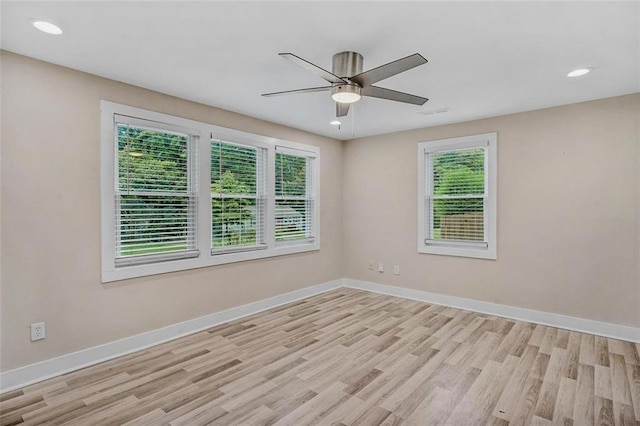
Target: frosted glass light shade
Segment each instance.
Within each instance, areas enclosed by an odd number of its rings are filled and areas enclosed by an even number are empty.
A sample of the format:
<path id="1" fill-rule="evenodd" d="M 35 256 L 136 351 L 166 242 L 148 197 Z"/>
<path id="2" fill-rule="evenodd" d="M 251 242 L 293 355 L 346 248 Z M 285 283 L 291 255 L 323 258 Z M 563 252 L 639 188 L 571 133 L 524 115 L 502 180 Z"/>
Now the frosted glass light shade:
<path id="1" fill-rule="evenodd" d="M 334 101 L 341 103 L 353 103 L 361 100 L 360 87 L 354 84 L 341 84 L 339 85 L 333 86 L 331 96 Z"/>

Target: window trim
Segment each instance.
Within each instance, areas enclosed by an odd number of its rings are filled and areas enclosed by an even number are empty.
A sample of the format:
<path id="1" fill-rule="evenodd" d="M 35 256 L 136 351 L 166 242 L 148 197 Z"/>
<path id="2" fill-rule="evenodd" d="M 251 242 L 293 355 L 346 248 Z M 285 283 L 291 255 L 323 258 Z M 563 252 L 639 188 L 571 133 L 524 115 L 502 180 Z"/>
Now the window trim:
<path id="1" fill-rule="evenodd" d="M 306 244 L 312 244 L 318 237 L 316 229 L 318 214 L 315 185 L 317 186 L 319 179 L 317 174 L 318 168 L 316 162 L 317 158 L 316 153 L 308 150 L 294 149 L 281 145 L 275 145 L 275 155 L 280 154 L 304 158 L 308 165 L 311 159 L 311 170 L 306 169 L 306 181 L 305 185 L 309 185 L 310 188 L 306 187 L 305 190 L 310 190 L 310 198 L 314 207 L 313 208 L 311 220 L 311 228 L 313 231 L 313 236 L 297 239 L 289 239 L 279 240 L 275 239 L 275 221 L 273 222 L 274 228 L 273 234 L 276 248 L 286 248 L 290 246 L 298 246 Z M 274 181 L 273 190 L 274 188 L 274 213 L 276 202 L 288 199 L 275 194 L 275 187 L 277 183 Z M 273 218 L 276 219 L 275 213 Z M 274 172 L 274 179 L 276 174 Z"/>
<path id="2" fill-rule="evenodd" d="M 200 135 L 200 131 L 196 129 L 161 123 L 150 120 L 145 120 L 116 113 L 112 116 L 114 123 L 155 131 L 187 137 L 188 156 L 187 171 L 188 178 L 186 191 L 181 195 L 189 200 L 188 205 L 194 205 L 193 216 L 189 215 L 188 220 L 197 221 L 198 190 L 193 191 L 189 189 L 193 184 L 193 173 L 198 170 L 197 157 L 197 151 Z M 117 248 L 115 252 L 115 263 L 116 267 L 163 262 L 198 257 L 199 253 L 198 247 L 194 246 L 193 248 L 182 251 L 152 254 L 128 257 L 117 257 Z M 116 163 L 118 163 L 118 136 L 114 131 L 113 138 L 113 158 L 114 196 L 118 194 L 123 195 L 119 187 L 119 178 L 116 173 Z M 150 191 L 160 196 L 170 196 L 175 194 L 161 191 Z M 115 241 L 117 241 L 118 216 L 116 214 L 114 233 Z M 197 237 L 191 231 L 196 230 L 188 226 L 187 230 L 195 242 Z M 117 203 L 114 199 L 114 207 L 112 211 L 116 210 Z M 133 192 L 146 192 L 133 190 Z"/>
<path id="3" fill-rule="evenodd" d="M 101 141 L 100 156 L 101 236 L 101 278 L 104 283 L 139 277 L 278 256 L 320 250 L 320 151 L 318 147 L 222 127 L 184 118 L 102 100 L 100 104 Z M 157 123 L 159 127 L 199 136 L 196 140 L 197 150 L 197 161 L 198 203 L 196 214 L 198 224 L 196 229 L 198 257 L 115 267 L 115 233 L 116 225 L 115 202 L 115 160 L 116 152 L 114 126 L 115 115 L 129 117 L 141 124 L 149 121 Z M 254 250 L 212 254 L 211 241 L 211 192 L 210 159 L 212 138 L 233 143 L 265 147 L 267 151 L 266 172 L 266 210 L 265 227 L 267 248 L 258 248 Z M 313 194 L 314 200 L 313 223 L 315 235 L 313 241 L 281 246 L 275 244 L 275 192 L 274 179 L 276 146 L 311 154 L 315 159 L 313 170 Z"/>
<path id="4" fill-rule="evenodd" d="M 220 133 L 212 134 L 209 140 L 209 147 L 211 150 L 211 144 L 215 141 L 232 145 L 256 148 L 257 149 L 264 149 L 264 154 L 265 158 L 263 166 L 264 170 L 264 177 L 257 177 L 257 186 L 259 183 L 260 179 L 264 179 L 264 184 L 265 190 L 263 196 L 265 200 L 264 215 L 262 225 L 264 228 L 264 236 L 265 234 L 264 244 L 257 244 L 249 246 L 231 246 L 217 249 L 212 247 L 213 237 L 209 232 L 210 245 L 209 249 L 211 256 L 220 256 L 225 254 L 229 254 L 259 250 L 264 250 L 268 248 L 269 232 L 268 219 L 268 190 L 269 174 L 267 165 L 269 152 L 269 145 L 265 143 L 246 139 L 241 142 L 234 141 L 232 136 L 224 137 L 219 137 Z M 208 201 L 210 210 L 214 197 L 210 191 Z M 212 226 L 213 219 L 210 215 L 210 221 L 209 225 Z M 255 200 L 261 198 L 256 195 Z M 211 173 L 210 167 L 208 172 Z M 210 162 L 206 162 L 210 166 Z"/>
<path id="5" fill-rule="evenodd" d="M 497 132 L 429 141 L 418 143 L 418 232 L 417 247 L 419 253 L 455 256 L 497 260 Z M 484 220 L 487 239 L 486 245 L 475 242 L 441 241 L 430 243 L 426 243 L 426 203 L 429 178 L 427 174 L 429 170 L 425 160 L 425 155 L 430 152 L 475 148 L 486 147 L 485 165 L 486 199 Z"/>

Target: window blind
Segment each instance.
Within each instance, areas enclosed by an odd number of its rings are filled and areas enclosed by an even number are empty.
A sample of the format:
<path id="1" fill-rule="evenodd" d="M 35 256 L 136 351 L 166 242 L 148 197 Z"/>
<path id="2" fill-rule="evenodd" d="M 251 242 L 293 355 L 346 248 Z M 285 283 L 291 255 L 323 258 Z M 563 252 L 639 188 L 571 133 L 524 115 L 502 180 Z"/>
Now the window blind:
<path id="1" fill-rule="evenodd" d="M 315 235 L 314 224 L 314 217 L 313 180 L 313 171 L 314 157 L 302 151 L 297 151 L 276 147 L 275 170 L 275 237 L 277 242 L 313 241 Z"/>
<path id="2" fill-rule="evenodd" d="M 427 188 L 425 211 L 426 217 L 425 224 L 427 228 L 425 233 L 427 237 L 425 243 L 434 244 L 445 241 L 449 244 L 459 242 L 468 245 L 472 243 L 482 246 L 487 246 L 485 214 L 487 196 L 486 189 L 486 148 L 468 148 L 464 149 L 429 152 L 425 152 Z"/>
<path id="3" fill-rule="evenodd" d="M 196 217 L 197 195 L 195 179 L 196 171 L 194 136 L 184 133 L 150 127 L 144 127 L 116 122 L 117 154 L 115 164 L 117 178 L 115 196 L 116 220 L 116 266 L 150 263 L 167 260 L 194 257 L 199 255 L 196 245 Z"/>
<path id="4" fill-rule="evenodd" d="M 107 282 L 203 267 L 318 250 L 320 246 L 318 203 L 320 151 L 318 147 L 245 132 L 105 101 L 100 101 L 101 135 L 100 139 L 101 247 L 102 282 Z"/>
<path id="5" fill-rule="evenodd" d="M 211 241 L 212 254 L 217 254 L 266 248 L 265 235 L 266 185 L 266 149 L 257 147 L 214 140 L 211 143 L 211 206 L 212 218 Z"/>

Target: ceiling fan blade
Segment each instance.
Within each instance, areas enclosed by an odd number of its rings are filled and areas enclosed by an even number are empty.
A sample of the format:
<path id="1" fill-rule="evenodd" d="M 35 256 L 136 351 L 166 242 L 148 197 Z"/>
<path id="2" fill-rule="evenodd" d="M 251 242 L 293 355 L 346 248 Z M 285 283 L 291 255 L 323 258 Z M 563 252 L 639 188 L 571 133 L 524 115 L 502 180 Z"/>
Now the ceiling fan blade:
<path id="1" fill-rule="evenodd" d="M 280 56 L 288 60 L 302 68 L 311 72 L 319 76 L 329 82 L 334 83 L 347 83 L 346 81 L 330 72 L 323 69 L 314 64 L 303 59 L 291 53 L 279 53 Z"/>
<path id="2" fill-rule="evenodd" d="M 342 103 L 336 102 L 336 117 L 340 117 L 347 116 L 351 104 L 346 103 Z"/>
<path id="3" fill-rule="evenodd" d="M 284 95 L 293 94 L 306 93 L 326 91 L 330 90 L 332 86 L 324 86 L 322 87 L 317 87 L 301 89 L 292 90 L 276 92 L 266 93 L 260 96 L 268 97 Z"/>
<path id="4" fill-rule="evenodd" d="M 417 53 L 406 57 L 369 70 L 352 77 L 349 79 L 364 88 L 377 82 L 426 63 L 428 61 L 420 54 Z"/>
<path id="5" fill-rule="evenodd" d="M 372 97 L 389 100 L 406 103 L 417 105 L 422 105 L 428 101 L 428 98 L 418 96 L 392 90 L 375 86 L 367 86 L 361 89 L 361 94 L 364 96 Z"/>

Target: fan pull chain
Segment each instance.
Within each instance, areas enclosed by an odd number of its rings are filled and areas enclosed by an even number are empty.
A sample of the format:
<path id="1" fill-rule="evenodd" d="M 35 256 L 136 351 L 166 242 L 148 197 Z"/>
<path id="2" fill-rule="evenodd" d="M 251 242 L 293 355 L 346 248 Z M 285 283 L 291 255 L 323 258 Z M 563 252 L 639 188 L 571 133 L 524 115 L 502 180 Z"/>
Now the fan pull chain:
<path id="1" fill-rule="evenodd" d="M 351 113 L 352 119 L 352 138 L 355 138 L 355 112 L 356 108 L 355 105 L 352 105 L 352 115 Z"/>

